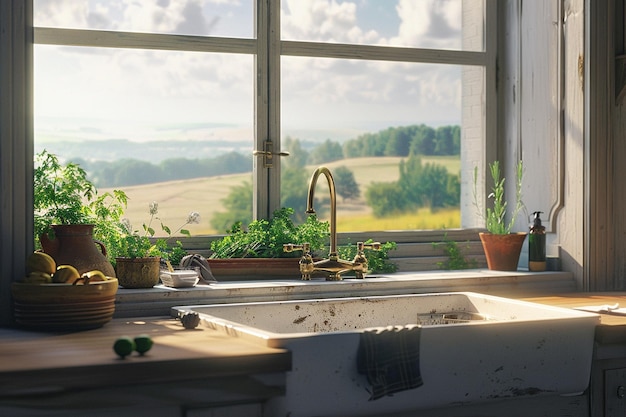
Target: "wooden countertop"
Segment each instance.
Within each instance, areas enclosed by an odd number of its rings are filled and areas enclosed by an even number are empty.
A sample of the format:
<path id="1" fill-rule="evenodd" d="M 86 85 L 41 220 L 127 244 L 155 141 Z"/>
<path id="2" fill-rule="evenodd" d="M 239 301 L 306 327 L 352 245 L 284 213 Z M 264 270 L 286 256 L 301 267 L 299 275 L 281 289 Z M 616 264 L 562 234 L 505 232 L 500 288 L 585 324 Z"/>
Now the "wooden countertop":
<path id="1" fill-rule="evenodd" d="M 604 292 L 600 293 L 574 293 L 551 296 L 546 296 L 527 298 L 523 299 L 527 301 L 567 308 L 591 306 L 611 305 L 618 304 L 622 308 L 626 308 L 626 292 Z M 601 319 L 600 324 L 596 329 L 596 341 L 601 344 L 626 344 L 626 315 L 610 314 L 601 314 Z"/>
<path id="2" fill-rule="evenodd" d="M 152 383 L 200 379 L 260 373 L 285 372 L 291 369 L 291 355 L 289 351 L 264 347 L 251 342 L 234 338 L 206 328 L 186 329 L 176 319 L 151 317 L 143 319 L 115 319 L 98 329 L 67 333 L 54 333 L 36 332 L 13 329 L 0 329 L 0 397 L 47 393 L 130 384 Z M 152 349 L 143 357 L 135 353 L 124 359 L 117 357 L 112 348 L 114 342 L 118 337 L 126 335 L 132 337 L 141 334 L 149 334 L 154 342 Z"/>

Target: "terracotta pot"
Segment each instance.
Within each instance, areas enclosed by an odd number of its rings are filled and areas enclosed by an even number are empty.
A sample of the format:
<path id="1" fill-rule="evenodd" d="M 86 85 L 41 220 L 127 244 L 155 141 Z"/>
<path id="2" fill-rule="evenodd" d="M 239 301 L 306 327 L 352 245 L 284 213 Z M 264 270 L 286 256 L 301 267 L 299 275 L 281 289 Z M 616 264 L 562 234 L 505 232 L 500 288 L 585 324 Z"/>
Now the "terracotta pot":
<path id="1" fill-rule="evenodd" d="M 159 282 L 160 272 L 160 257 L 130 258 L 118 257 L 116 260 L 117 277 L 120 285 L 125 288 L 151 288 Z"/>
<path id="2" fill-rule="evenodd" d="M 93 231 L 94 225 L 83 225 L 76 224 L 72 225 L 51 225 L 55 236 L 53 240 L 44 234 L 40 238 L 43 251 L 53 257 L 57 265 L 73 265 L 81 274 L 93 270 L 98 270 L 104 273 L 106 276 L 115 277 L 116 273 L 112 265 L 106 257 L 106 249 L 103 243 L 93 239 Z"/>
<path id="3" fill-rule="evenodd" d="M 478 233 L 482 243 L 486 258 L 489 270 L 508 271 L 516 271 L 518 266 L 521 250 L 527 233 L 514 233 L 502 235 L 489 233 Z"/>

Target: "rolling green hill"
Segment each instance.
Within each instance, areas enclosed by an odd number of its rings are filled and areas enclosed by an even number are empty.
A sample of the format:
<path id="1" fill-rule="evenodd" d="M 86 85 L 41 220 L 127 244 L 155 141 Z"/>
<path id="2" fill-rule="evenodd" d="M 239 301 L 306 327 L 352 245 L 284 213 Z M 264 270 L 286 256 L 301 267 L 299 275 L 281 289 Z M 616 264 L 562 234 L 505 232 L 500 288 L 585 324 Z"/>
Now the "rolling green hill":
<path id="1" fill-rule="evenodd" d="M 129 204 L 126 214 L 136 230 L 142 230 L 141 225 L 149 220 L 148 208 L 149 202 L 156 201 L 159 205 L 158 218 L 174 230 L 184 223 L 189 212 L 196 211 L 201 214 L 201 224 L 185 226 L 194 235 L 211 234 L 216 232 L 209 226 L 209 220 L 215 212 L 222 211 L 221 200 L 227 196 L 231 188 L 246 181 L 252 182 L 252 173 L 246 173 L 150 184 L 123 188 L 129 197 Z M 338 200 L 337 222 L 339 231 L 361 230 L 402 229 L 456 227 L 460 217 L 458 209 L 441 211 L 432 215 L 431 220 L 427 211 L 422 210 L 414 215 L 395 217 L 391 219 L 374 219 L 362 196 L 360 199 L 346 202 Z M 338 166 L 345 166 L 352 170 L 363 195 L 367 186 L 373 182 L 393 182 L 399 178 L 398 165 L 402 157 L 368 157 L 342 160 L 326 164 L 331 171 Z M 452 173 L 457 173 L 461 170 L 459 157 L 443 156 L 422 158 L 423 163 L 436 163 L 444 166 Z M 152 225 L 156 230 L 160 229 L 158 221 Z M 306 167 L 312 173 L 316 167 Z"/>

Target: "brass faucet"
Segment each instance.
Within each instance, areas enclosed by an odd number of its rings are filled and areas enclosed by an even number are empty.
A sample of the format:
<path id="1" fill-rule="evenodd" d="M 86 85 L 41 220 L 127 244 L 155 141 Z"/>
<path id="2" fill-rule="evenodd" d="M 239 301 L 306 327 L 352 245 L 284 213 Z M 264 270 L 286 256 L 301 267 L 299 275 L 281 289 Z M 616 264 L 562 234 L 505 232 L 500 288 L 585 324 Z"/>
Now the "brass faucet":
<path id="1" fill-rule="evenodd" d="M 320 166 L 314 172 L 309 183 L 306 214 L 315 214 L 314 203 L 314 193 L 318 177 L 322 174 L 326 177 L 328 184 L 330 195 L 330 248 L 328 258 L 317 261 L 313 261 L 310 251 L 310 243 L 305 243 L 300 245 L 294 244 L 288 244 L 284 245 L 284 252 L 290 252 L 297 250 L 303 250 L 303 255 L 300 260 L 300 267 L 301 275 L 303 280 L 310 280 L 313 273 L 318 272 L 324 272 L 327 276 L 326 280 L 333 281 L 337 281 L 342 279 L 341 274 L 351 271 L 355 272 L 357 278 L 362 279 L 368 268 L 368 263 L 364 253 L 364 249 L 372 249 L 376 250 L 380 249 L 380 242 L 365 245 L 362 241 L 357 243 L 357 254 L 353 261 L 343 260 L 339 258 L 337 250 L 336 209 L 336 192 L 334 179 L 329 169 L 324 166 Z"/>

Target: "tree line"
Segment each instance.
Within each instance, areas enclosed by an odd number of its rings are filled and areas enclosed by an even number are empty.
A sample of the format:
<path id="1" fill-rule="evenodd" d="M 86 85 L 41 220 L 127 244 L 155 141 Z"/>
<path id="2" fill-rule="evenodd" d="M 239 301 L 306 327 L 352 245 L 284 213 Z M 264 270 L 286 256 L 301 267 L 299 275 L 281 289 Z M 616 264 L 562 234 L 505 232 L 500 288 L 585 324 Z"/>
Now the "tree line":
<path id="1" fill-rule="evenodd" d="M 180 180 L 250 172 L 252 165 L 252 157 L 243 155 L 237 152 L 230 152 L 213 158 L 197 159 L 184 158 L 180 157 L 167 159 L 157 164 L 135 159 L 122 159 L 110 162 L 104 161 L 91 162 L 80 158 L 75 158 L 70 161 L 78 164 L 89 173 L 90 180 L 99 188 L 106 188 L 148 184 L 152 183 L 176 180 Z"/>
<path id="2" fill-rule="evenodd" d="M 410 155 L 460 155 L 460 129 L 458 125 L 433 128 L 422 124 L 388 128 L 375 133 L 367 133 L 342 143 L 329 139 L 307 150 L 298 139 L 287 137 L 283 143 L 283 149 L 288 149 L 292 155 L 284 160 L 286 165 L 297 166 L 326 163 L 348 158 L 385 156 L 406 157 Z M 106 188 L 147 184 L 151 183 L 250 172 L 252 168 L 252 156 L 233 151 L 213 158 L 196 159 L 179 157 L 167 159 L 157 163 L 134 159 L 122 159 L 110 162 L 104 161 L 91 162 L 77 157 L 72 160 L 88 172 L 90 179 L 97 187 Z"/>

